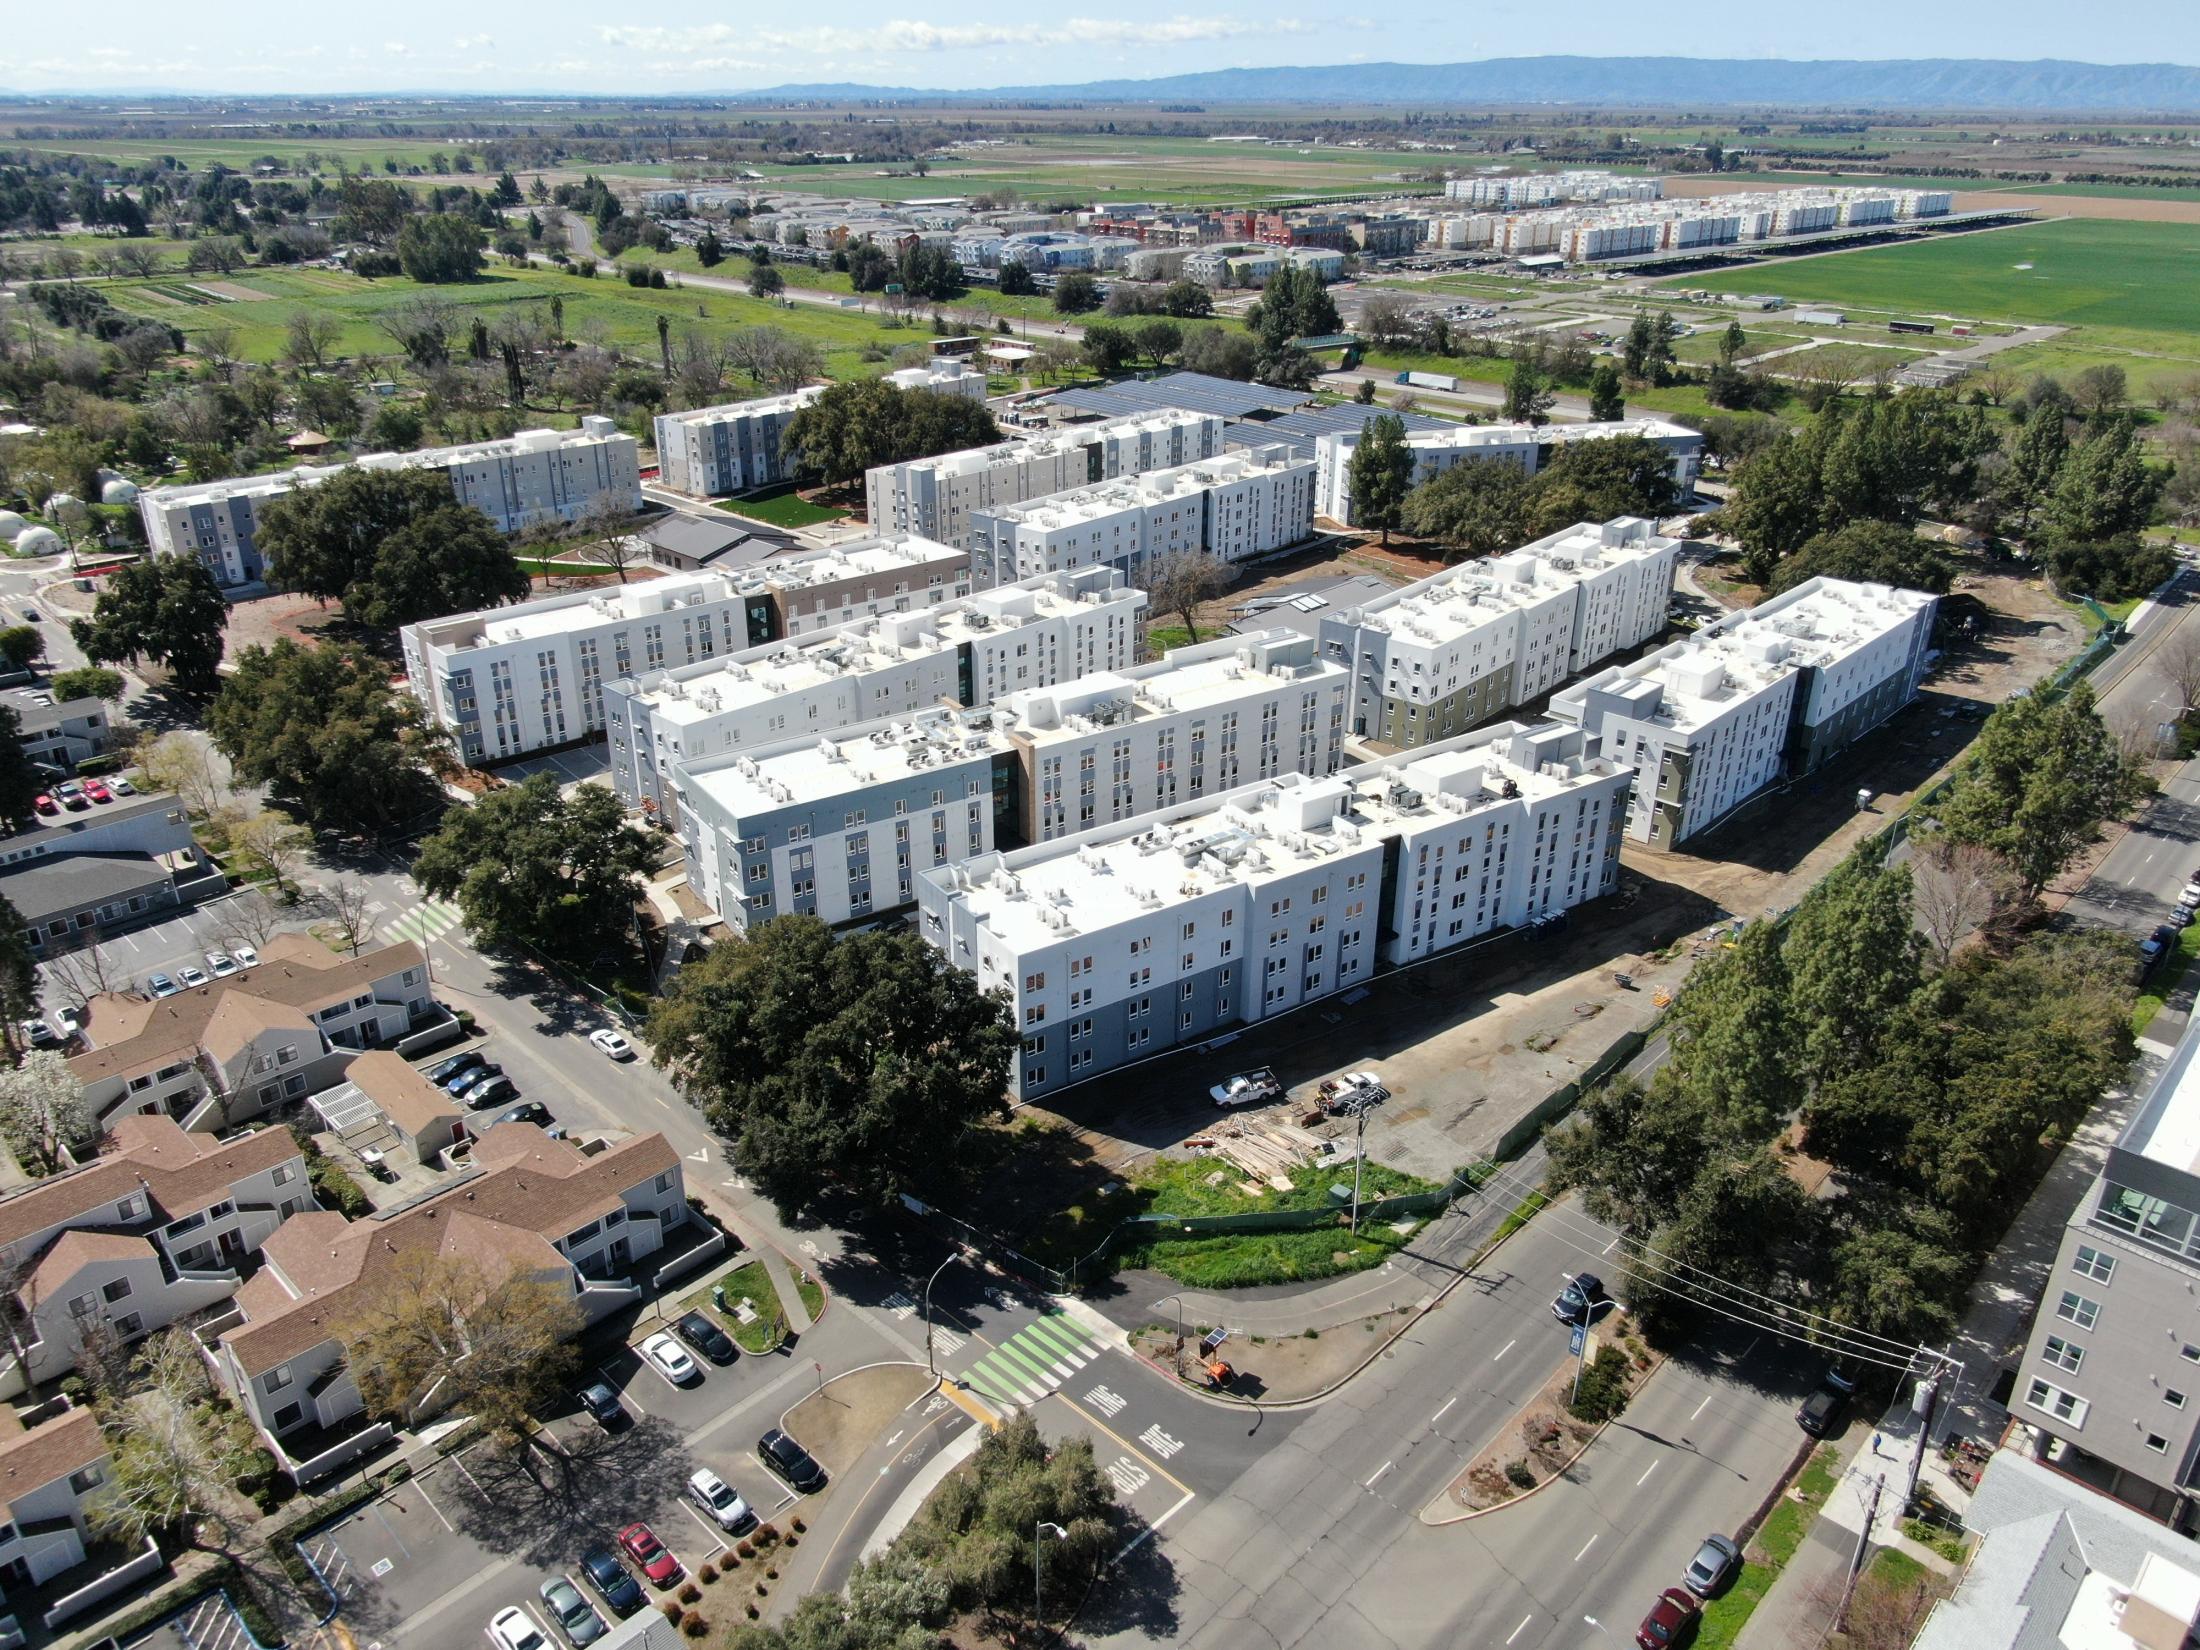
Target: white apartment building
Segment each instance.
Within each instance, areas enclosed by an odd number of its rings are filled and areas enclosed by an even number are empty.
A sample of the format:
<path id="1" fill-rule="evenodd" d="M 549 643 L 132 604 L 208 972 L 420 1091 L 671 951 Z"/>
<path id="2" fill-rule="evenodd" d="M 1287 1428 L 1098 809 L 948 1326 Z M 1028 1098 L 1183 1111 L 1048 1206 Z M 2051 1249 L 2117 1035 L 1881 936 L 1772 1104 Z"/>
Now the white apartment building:
<path id="1" fill-rule="evenodd" d="M 1456 242 L 1447 228 L 1446 243 L 1488 248 L 1508 255 L 1555 254 L 1575 263 L 1652 251 L 1792 238 L 1835 230 L 1942 218 L 1954 209 L 1952 191 L 1805 187 L 1721 196 L 1714 200 L 1606 197 L 1582 205 L 1498 200 L 1461 222 Z M 1457 180 L 1447 188 L 1481 180 Z"/>
<path id="2" fill-rule="evenodd" d="M 1142 641 L 1146 594 L 1127 585 L 1110 569 L 1089 569 L 987 590 L 919 612 L 893 614 L 671 670 L 652 671 L 607 685 L 604 698 L 614 788 L 628 806 L 675 817 L 669 769 L 684 759 L 709 757 L 791 737 L 823 735 L 876 719 L 942 706 L 984 705 L 1010 692 L 1135 663 Z"/>
<path id="3" fill-rule="evenodd" d="M 1602 171 L 1579 170 L 1556 173 L 1515 175 L 1483 175 L 1446 181 L 1445 197 L 1474 204 L 1510 208 L 1535 207 L 1563 202 L 1654 201 L 1662 198 L 1662 178 L 1624 176 Z"/>
<path id="4" fill-rule="evenodd" d="M 1551 691 L 1573 675 L 1660 633 L 1671 598 L 1680 545 L 1637 517 L 1579 524 L 1502 556 L 1467 562 L 1320 621 L 1324 657 L 1348 664 L 1353 672 L 1351 734 L 1403 749 L 1445 739 Z"/>
<path id="5" fill-rule="evenodd" d="M 1630 770 L 1587 755 L 1578 730 L 1503 725 L 1393 763 L 1320 777 L 1291 773 L 1220 796 L 1040 845 L 923 872 L 916 880 L 921 932 L 954 965 L 973 972 L 982 988 L 1007 990 L 1023 1041 L 1014 1081 L 1018 1098 L 1033 1099 L 1231 1028 L 1252 1024 L 1364 982 L 1379 968 L 1415 961 L 1499 929 L 1543 918 L 1613 889 Z"/>
<path id="6" fill-rule="evenodd" d="M 1041 435 L 870 470 L 866 476 L 867 517 L 874 531 L 917 534 L 968 550 L 973 514 L 1107 480 L 1217 457 L 1225 451 L 1225 420 L 1213 414 L 1171 410 L 1107 420 Z"/>
<path id="7" fill-rule="evenodd" d="M 1605 756 L 1636 768 L 1642 776 L 1630 811 L 1628 834 L 1654 848 L 1668 849 L 1717 822 L 1772 784 L 1810 773 L 1850 742 L 1911 702 L 1924 671 L 1937 603 L 1933 596 L 1894 587 L 1818 577 L 1753 609 L 1728 615 L 1690 638 L 1630 665 L 1613 668 L 1554 695 L 1549 714 L 1586 731 Z"/>
<path id="8" fill-rule="evenodd" d="M 637 442 L 604 417 L 587 416 L 576 431 L 530 430 L 502 440 L 411 452 L 366 455 L 348 464 L 300 467 L 276 474 L 144 490 L 137 498 L 149 545 L 154 554 L 196 555 L 225 587 L 255 582 L 267 571 L 256 541 L 260 512 L 271 500 L 322 482 L 348 468 L 443 470 L 458 502 L 479 508 L 499 530 L 508 533 L 545 520 L 572 521 L 606 501 L 630 514 L 641 508 Z"/>
<path id="9" fill-rule="evenodd" d="M 791 475 L 782 458 L 782 436 L 796 413 L 823 394 L 825 386 L 809 386 L 790 393 L 660 415 L 654 420 L 654 437 L 659 457 L 659 483 L 667 490 L 705 499 L 754 490 L 786 481 Z"/>
<path id="10" fill-rule="evenodd" d="M 604 730 L 603 682 L 650 671 L 677 668 L 873 616 L 934 606 L 969 594 L 968 556 L 927 540 L 906 538 L 858 542 L 740 572 L 677 575 L 415 623 L 401 632 L 411 690 L 453 738 L 468 764 L 495 763 L 592 736 Z"/>
<path id="11" fill-rule="evenodd" d="M 1685 489 L 1691 485 L 1701 466 L 1702 438 L 1699 432 L 1654 417 L 1569 425 L 1492 424 L 1407 433 L 1406 442 L 1414 457 L 1413 485 L 1417 486 L 1461 461 L 1501 461 L 1516 464 L 1527 474 L 1535 474 L 1558 447 L 1575 442 L 1633 436 L 1653 442 L 1672 456 L 1674 482 Z M 1343 526 L 1354 526 L 1349 461 L 1362 436 L 1361 430 L 1320 435 L 1315 442 L 1317 475 L 1316 513 Z"/>
<path id="12" fill-rule="evenodd" d="M 1313 639 L 1281 630 L 1176 650 L 1157 662 L 1011 694 L 985 709 L 932 711 L 676 765 L 670 777 L 693 887 L 736 930 L 792 911 L 837 924 L 876 920 L 912 903 L 917 872 L 978 854 L 1047 840 L 1290 772 L 1330 774 L 1342 763 L 1346 671 L 1316 658 Z"/>
<path id="13" fill-rule="evenodd" d="M 987 375 L 983 369 L 960 357 L 936 357 L 925 363 L 887 373 L 884 381 L 903 391 L 925 391 L 984 402 L 987 398 L 988 384 Z"/>
<path id="14" fill-rule="evenodd" d="M 1043 573 L 1105 564 L 1134 579 L 1151 562 L 1172 553 L 1199 552 L 1230 563 L 1249 560 L 1305 542 L 1313 533 L 1315 464 L 1280 445 L 1238 449 L 1215 459 L 1098 484 L 998 510 L 976 512 L 972 518 L 971 547 L 973 579 L 980 587 Z"/>

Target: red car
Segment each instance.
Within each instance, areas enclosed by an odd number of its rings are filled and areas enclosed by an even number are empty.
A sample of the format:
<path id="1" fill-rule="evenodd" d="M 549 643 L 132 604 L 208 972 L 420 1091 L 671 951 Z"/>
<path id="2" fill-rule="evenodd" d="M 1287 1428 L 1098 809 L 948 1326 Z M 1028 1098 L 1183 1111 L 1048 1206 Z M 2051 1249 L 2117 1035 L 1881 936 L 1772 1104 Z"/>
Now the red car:
<path id="1" fill-rule="evenodd" d="M 42 793 L 36 796 L 34 804 L 37 812 L 42 815 L 56 815 L 59 811 L 59 807 L 53 796 L 49 794 Z"/>
<path id="2" fill-rule="evenodd" d="M 1662 1592 L 1638 1628 L 1635 1640 L 1640 1650 L 1666 1650 L 1675 1646 L 1685 1646 L 1693 1640 L 1699 1617 L 1700 1605 L 1695 1597 L 1680 1588 L 1668 1588 Z"/>
<path id="3" fill-rule="evenodd" d="M 112 795 L 107 786 L 95 779 L 86 781 L 84 788 L 86 794 L 94 803 L 105 804 L 112 801 Z"/>
<path id="4" fill-rule="evenodd" d="M 682 1575 L 682 1568 L 678 1560 L 659 1540 L 646 1523 L 637 1522 L 622 1529 L 617 1536 L 618 1546 L 633 1560 L 650 1582 L 661 1587 L 668 1587 Z"/>

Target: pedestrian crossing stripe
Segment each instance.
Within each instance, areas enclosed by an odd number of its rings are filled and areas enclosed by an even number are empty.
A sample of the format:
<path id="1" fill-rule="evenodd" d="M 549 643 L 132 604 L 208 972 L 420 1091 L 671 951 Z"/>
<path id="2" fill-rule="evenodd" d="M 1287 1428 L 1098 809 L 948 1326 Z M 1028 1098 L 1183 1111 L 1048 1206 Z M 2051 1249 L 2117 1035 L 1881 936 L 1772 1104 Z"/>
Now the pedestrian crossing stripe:
<path id="1" fill-rule="evenodd" d="M 423 944 L 459 926 L 463 922 L 462 914 L 454 907 L 441 901 L 429 900 L 412 907 L 385 925 L 385 932 L 397 938 Z"/>
<path id="2" fill-rule="evenodd" d="M 966 1374 L 971 1385 L 991 1401 L 1011 1407 L 1033 1404 L 1061 1386 L 1063 1381 L 1098 1357 L 1102 1347 L 1079 1325 L 1059 1314 L 1050 1314 L 1033 1322 L 979 1360 Z"/>

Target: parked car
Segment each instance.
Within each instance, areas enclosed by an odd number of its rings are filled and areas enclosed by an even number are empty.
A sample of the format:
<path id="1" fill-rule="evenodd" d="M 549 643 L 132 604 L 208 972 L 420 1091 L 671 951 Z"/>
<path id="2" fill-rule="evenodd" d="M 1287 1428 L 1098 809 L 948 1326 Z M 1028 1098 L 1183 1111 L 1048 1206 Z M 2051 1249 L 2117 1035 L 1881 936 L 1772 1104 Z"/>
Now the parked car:
<path id="1" fill-rule="evenodd" d="M 51 1021 L 59 1037 L 64 1041 L 72 1039 L 79 1035 L 82 1029 L 82 1016 L 78 1009 L 72 1006 L 65 1005 L 53 1011 Z"/>
<path id="2" fill-rule="evenodd" d="M 1587 1322 L 1607 1298 L 1601 1279 L 1594 1273 L 1582 1272 L 1571 1277 L 1553 1301 L 1551 1308 L 1555 1317 L 1568 1324 Z"/>
<path id="3" fill-rule="evenodd" d="M 1739 1545 L 1726 1536 L 1714 1533 L 1706 1537 L 1684 1572 L 1683 1585 L 1698 1598 L 1709 1599 L 1724 1591 L 1743 1561 Z"/>
<path id="4" fill-rule="evenodd" d="M 32 1017 L 20 1022 L 18 1028 L 19 1036 L 24 1043 L 33 1048 L 50 1047 L 61 1040 L 43 1018 Z"/>
<path id="5" fill-rule="evenodd" d="M 193 989 L 205 986 L 210 983 L 206 973 L 194 965 L 187 965 L 179 969 L 177 977 L 184 988 Z"/>
<path id="6" fill-rule="evenodd" d="M 58 804 L 53 796 L 47 793 L 40 793 L 34 799 L 34 808 L 39 815 L 55 815 L 60 811 Z"/>
<path id="7" fill-rule="evenodd" d="M 183 988 L 176 983 L 171 977 L 163 973 L 156 973 L 149 977 L 147 987 L 148 993 L 156 1000 L 179 994 Z"/>
<path id="8" fill-rule="evenodd" d="M 1855 1387 L 1854 1382 L 1837 1370 L 1828 1368 L 1816 1390 L 1806 1398 L 1797 1413 L 1797 1424 L 1810 1436 L 1822 1438 L 1830 1436 L 1839 1430 Z"/>
<path id="9" fill-rule="evenodd" d="M 618 1032 L 608 1029 L 599 1029 L 589 1033 L 588 1039 L 592 1045 L 615 1060 L 625 1060 L 634 1058 L 635 1051 L 630 1041 Z"/>
<path id="10" fill-rule="evenodd" d="M 672 1385 L 681 1386 L 693 1384 L 703 1377 L 699 1367 L 683 1348 L 668 1334 L 657 1333 L 644 1340 L 639 1349 L 644 1361 Z"/>
<path id="11" fill-rule="evenodd" d="M 1641 1650 L 1666 1650 L 1670 1647 L 1686 1645 L 1693 1640 L 1700 1617 L 1700 1607 L 1696 1598 L 1680 1588 L 1668 1588 L 1661 1593 L 1637 1629 L 1636 1641 Z"/>
<path id="12" fill-rule="evenodd" d="M 814 1493 L 825 1486 L 826 1476 L 821 1466 L 791 1436 L 774 1427 L 762 1435 L 758 1443 L 758 1455 L 763 1464 L 792 1489 L 803 1494 Z"/>
<path id="13" fill-rule="evenodd" d="M 546 1128 L 552 1121 L 551 1114 L 540 1101 L 526 1101 L 496 1116 L 488 1126 L 506 1123 L 530 1123 Z"/>
<path id="14" fill-rule="evenodd" d="M 486 1064 L 486 1056 L 477 1049 L 452 1056 L 427 1069 L 423 1074 L 427 1081 L 439 1086 L 446 1086 L 452 1078 Z"/>
<path id="15" fill-rule="evenodd" d="M 514 1606 L 500 1611 L 490 1619 L 487 1632 L 497 1650 L 547 1650 L 548 1642 L 531 1616 L 522 1607 Z"/>
<path id="16" fill-rule="evenodd" d="M 610 1548 L 596 1547 L 583 1554 L 578 1572 L 617 1617 L 624 1618 L 633 1614 L 647 1602 L 644 1591 Z"/>
<path id="17" fill-rule="evenodd" d="M 447 1092 L 462 1097 L 466 1090 L 502 1073 L 502 1067 L 496 1063 L 483 1060 L 443 1081 L 442 1085 Z"/>
<path id="18" fill-rule="evenodd" d="M 618 1533 L 617 1544 L 639 1568 L 648 1580 L 661 1587 L 668 1586 L 682 1575 L 682 1568 L 676 1557 L 665 1547 L 646 1523 L 637 1522 L 627 1526 Z"/>
<path id="19" fill-rule="evenodd" d="M 538 1592 L 545 1612 L 568 1643 L 577 1648 L 587 1646 L 610 1631 L 603 1618 L 567 1576 L 558 1575 L 542 1583 Z"/>
<path id="20" fill-rule="evenodd" d="M 1266 1104 L 1283 1097 L 1282 1085 L 1271 1068 L 1262 1067 L 1251 1071 L 1235 1074 L 1210 1088 L 1210 1096 L 1217 1106 L 1228 1108 L 1246 1105 Z"/>
<path id="21" fill-rule="evenodd" d="M 461 1097 L 463 1103 L 470 1109 L 478 1110 L 516 1100 L 520 1093 L 507 1076 L 492 1075 L 468 1089 Z"/>
<path id="22" fill-rule="evenodd" d="M 80 787 L 72 789 L 68 784 L 56 789 L 55 794 L 66 811 L 86 811 L 91 804 Z"/>
<path id="23" fill-rule="evenodd" d="M 106 782 L 111 792 L 117 796 L 131 796 L 136 794 L 136 787 L 128 778 L 117 775 L 109 778 Z"/>
<path id="24" fill-rule="evenodd" d="M 1361 1071 L 1323 1080 L 1318 1089 L 1320 1100 L 1325 1110 L 1334 1115 L 1350 1116 L 1388 1099 L 1388 1092 L 1374 1072 Z"/>
<path id="25" fill-rule="evenodd" d="M 617 1393 L 607 1383 L 595 1382 L 582 1389 L 578 1396 L 582 1408 L 601 1426 L 608 1430 L 621 1426 L 629 1419 Z"/>
<path id="26" fill-rule="evenodd" d="M 214 978 L 225 978 L 241 972 L 241 966 L 227 953 L 217 951 L 205 954 L 208 970 Z"/>
<path id="27" fill-rule="evenodd" d="M 700 1311 L 689 1311 L 674 1322 L 673 1329 L 680 1339 L 715 1363 L 723 1365 L 732 1363 L 738 1354 L 735 1344 L 721 1327 Z"/>
<path id="28" fill-rule="evenodd" d="M 256 949 L 248 945 L 237 945 L 232 948 L 231 955 L 244 968 L 249 969 L 259 965 L 260 959 Z"/>
<path id="29" fill-rule="evenodd" d="M 85 793 L 94 804 L 108 804 L 114 799 L 107 785 L 96 779 L 85 782 Z"/>
<path id="30" fill-rule="evenodd" d="M 726 1534 L 741 1535 L 758 1523 L 758 1517 L 742 1497 L 710 1468 L 699 1468 L 687 1480 L 687 1494 Z"/>

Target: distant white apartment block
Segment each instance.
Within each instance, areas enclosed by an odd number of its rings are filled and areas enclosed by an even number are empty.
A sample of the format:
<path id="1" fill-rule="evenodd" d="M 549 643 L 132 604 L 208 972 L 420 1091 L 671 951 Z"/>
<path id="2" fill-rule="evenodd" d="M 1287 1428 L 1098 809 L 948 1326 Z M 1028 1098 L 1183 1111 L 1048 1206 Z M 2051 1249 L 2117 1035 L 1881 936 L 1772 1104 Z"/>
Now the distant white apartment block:
<path id="1" fill-rule="evenodd" d="M 916 878 L 921 934 L 951 963 L 972 973 L 982 988 L 1007 990 L 1023 1042 L 1013 1085 L 1019 1098 L 1034 1099 L 1183 1045 L 1261 1021 L 1363 983 L 1380 967 L 1414 962 L 1494 931 L 1554 915 L 1613 889 L 1630 770 L 1588 755 L 1579 730 L 1506 724 L 1396 761 L 1321 777 L 1290 773 L 1207 800 L 1051 842 L 924 871 Z"/>
<path id="2" fill-rule="evenodd" d="M 1518 465 L 1527 475 L 1537 473 L 1558 447 L 1575 442 L 1630 436 L 1649 440 L 1671 455 L 1673 480 L 1684 488 L 1692 483 L 1701 465 L 1702 436 L 1696 431 L 1652 417 L 1573 425 L 1494 424 L 1407 434 L 1406 443 L 1414 458 L 1413 486 L 1461 462 L 1502 461 Z M 1349 461 L 1360 440 L 1361 431 L 1320 435 L 1316 441 L 1317 513 L 1344 526 L 1354 525 Z"/>
<path id="3" fill-rule="evenodd" d="M 680 667 L 887 613 L 916 611 L 969 595 L 968 556 L 923 539 L 861 541 L 739 572 L 677 575 L 415 623 L 401 632 L 410 687 L 471 763 L 495 763 L 602 732 L 604 681 Z"/>
<path id="4" fill-rule="evenodd" d="M 875 920 L 913 903 L 916 873 L 974 855 L 1049 840 L 1293 772 L 1326 775 L 1342 764 L 1346 671 L 1317 658 L 1313 638 L 1278 631 L 1175 650 L 1160 661 L 1010 694 L 988 708 L 933 710 L 677 764 L 670 780 L 693 887 L 736 931 L 792 911 L 837 924 Z"/>
<path id="5" fill-rule="evenodd" d="M 988 378 L 983 369 L 961 357 L 935 357 L 924 363 L 884 374 L 884 381 L 903 391 L 925 391 L 984 402 L 987 398 Z"/>
<path id="6" fill-rule="evenodd" d="M 654 420 L 654 435 L 659 457 L 659 482 L 668 490 L 695 497 L 723 496 L 778 484 L 792 476 L 781 455 L 784 432 L 796 413 L 823 394 L 825 386 L 809 386 L 790 393 L 660 415 Z"/>
<path id="7" fill-rule="evenodd" d="M 1626 176 L 1600 171 L 1571 171 L 1541 174 L 1495 174 L 1451 179 L 1445 184 L 1446 197 L 1473 204 L 1506 208 L 1538 207 L 1564 202 L 1655 201 L 1663 198 L 1663 180 L 1653 176 Z"/>
<path id="8" fill-rule="evenodd" d="M 1091 569 L 999 587 L 920 611 L 888 615 L 674 669 L 653 669 L 605 686 L 604 701 L 614 788 L 629 807 L 674 814 L 668 774 L 674 764 L 784 739 L 828 734 L 861 723 L 935 707 L 984 705 L 1008 693 L 1137 662 L 1147 598 L 1109 569 Z"/>
<path id="9" fill-rule="evenodd" d="M 1405 749 L 1449 738 L 1555 689 L 1570 677 L 1660 633 L 1670 601 L 1680 545 L 1637 517 L 1580 524 L 1503 556 L 1468 562 L 1320 620 L 1324 656 L 1349 664 L 1353 673 L 1351 735 Z"/>
<path id="10" fill-rule="evenodd" d="M 870 470 L 866 477 L 867 515 L 874 531 L 917 534 L 968 550 L 973 514 L 1094 483 L 1215 457 L 1225 452 L 1225 422 L 1217 415 L 1171 410 L 1102 421 L 1036 436 Z"/>
<path id="11" fill-rule="evenodd" d="M 1881 585 L 1817 578 L 1748 611 L 1731 614 L 1684 641 L 1576 684 L 1551 699 L 1550 715 L 1587 731 L 1603 754 L 1640 771 L 1628 824 L 1628 834 L 1655 848 L 1669 848 L 1717 822 L 1774 783 L 1803 776 L 1910 702 L 1924 673 L 1937 602 L 1932 595 Z"/>
<path id="12" fill-rule="evenodd" d="M 502 440 L 411 452 L 366 455 L 348 464 L 298 467 L 283 473 L 145 490 L 137 498 L 150 549 L 156 554 L 196 555 L 225 587 L 258 581 L 267 571 L 257 543 L 260 512 L 269 502 L 353 468 L 442 470 L 448 476 L 456 501 L 479 508 L 501 532 L 512 532 L 543 521 L 574 521 L 600 504 L 632 513 L 641 508 L 637 441 L 619 432 L 610 418 L 588 416 L 577 431 L 530 430 Z"/>
<path id="13" fill-rule="evenodd" d="M 1134 579 L 1152 562 L 1173 553 L 1204 553 L 1226 562 L 1248 561 L 1305 542 L 1313 534 L 1314 463 L 1281 445 L 1240 449 L 1193 464 L 1100 483 L 1002 509 L 976 512 L 971 519 L 972 578 L 981 587 L 1047 572 L 1105 564 Z"/>

